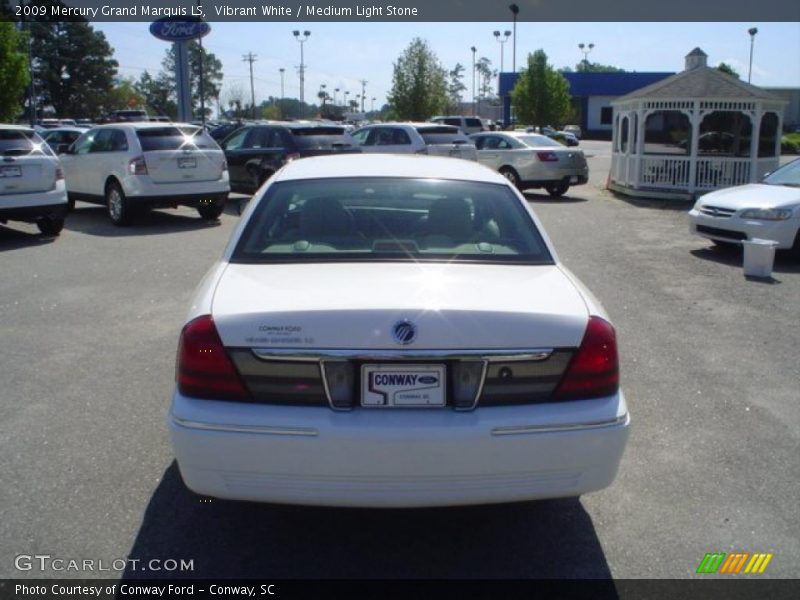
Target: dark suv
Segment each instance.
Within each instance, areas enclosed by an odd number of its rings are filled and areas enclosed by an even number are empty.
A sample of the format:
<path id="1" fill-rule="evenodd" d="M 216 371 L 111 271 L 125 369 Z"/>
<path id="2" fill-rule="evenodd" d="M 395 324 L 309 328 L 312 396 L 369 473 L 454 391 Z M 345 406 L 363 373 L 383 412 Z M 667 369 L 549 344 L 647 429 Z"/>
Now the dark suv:
<path id="1" fill-rule="evenodd" d="M 302 122 L 291 122 L 275 124 L 253 125 L 242 127 L 231 134 L 220 143 L 228 164 L 231 189 L 236 192 L 253 194 L 269 177 L 289 160 L 306 157 L 330 154 L 361 152 L 358 148 L 351 145 L 345 134 L 345 128 L 334 124 L 326 124 Z"/>

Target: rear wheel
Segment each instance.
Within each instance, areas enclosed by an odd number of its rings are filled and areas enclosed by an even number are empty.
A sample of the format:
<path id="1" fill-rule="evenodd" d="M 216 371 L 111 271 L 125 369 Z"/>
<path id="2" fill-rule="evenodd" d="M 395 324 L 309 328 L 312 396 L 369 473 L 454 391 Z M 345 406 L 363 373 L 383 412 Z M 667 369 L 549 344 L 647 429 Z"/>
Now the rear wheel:
<path id="1" fill-rule="evenodd" d="M 64 217 L 56 217 L 46 216 L 40 218 L 36 223 L 38 228 L 43 235 L 48 236 L 58 236 L 64 227 Z"/>
<path id="2" fill-rule="evenodd" d="M 520 189 L 521 181 L 518 174 L 513 168 L 509 167 L 502 167 L 499 171 L 506 179 L 516 187 Z"/>
<path id="3" fill-rule="evenodd" d="M 219 218 L 224 209 L 226 199 L 222 198 L 212 202 L 200 204 L 197 208 L 199 215 L 206 220 L 215 220 Z"/>
<path id="4" fill-rule="evenodd" d="M 562 196 L 567 192 L 570 187 L 568 183 L 560 182 L 555 183 L 549 183 L 544 186 L 549 195 L 554 197 L 558 197 Z"/>
<path id="5" fill-rule="evenodd" d="M 107 186 L 106 193 L 106 204 L 109 217 L 114 225 L 121 226 L 126 226 L 130 224 L 133 218 L 133 208 L 130 202 L 125 196 L 119 184 L 114 181 Z"/>

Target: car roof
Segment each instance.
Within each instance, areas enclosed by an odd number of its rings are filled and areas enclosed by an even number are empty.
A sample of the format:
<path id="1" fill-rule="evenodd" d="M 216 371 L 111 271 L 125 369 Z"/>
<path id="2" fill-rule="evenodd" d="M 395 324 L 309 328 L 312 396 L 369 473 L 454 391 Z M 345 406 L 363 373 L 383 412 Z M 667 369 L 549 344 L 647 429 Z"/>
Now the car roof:
<path id="1" fill-rule="evenodd" d="M 68 132 L 83 133 L 89 130 L 85 128 L 74 126 L 62 126 L 64 127 L 53 128 L 49 129 L 43 133 L 48 134 L 54 132 Z"/>
<path id="2" fill-rule="evenodd" d="M 0 129 L 5 130 L 21 130 L 32 133 L 35 131 L 30 126 L 24 125 L 0 124 Z"/>
<path id="3" fill-rule="evenodd" d="M 439 129 L 444 127 L 456 132 L 460 131 L 457 126 L 429 122 L 385 122 L 383 123 L 372 123 L 361 126 L 359 129 L 366 128 L 371 128 L 385 126 L 402 126 L 416 128 L 435 128 Z"/>
<path id="4" fill-rule="evenodd" d="M 133 121 L 125 121 L 123 122 L 107 123 L 102 125 L 98 125 L 97 128 L 121 128 L 144 129 L 162 129 L 166 127 L 173 127 L 177 126 L 186 127 L 192 127 L 200 129 L 200 126 L 194 125 L 190 123 L 175 122 L 165 123 L 167 122 Z"/>
<path id="5" fill-rule="evenodd" d="M 346 154 L 338 156 L 324 156 L 307 158 L 291 161 L 273 177 L 273 181 L 285 181 L 311 179 L 373 177 L 410 178 L 425 178 L 461 180 L 508 185 L 506 179 L 498 173 L 476 162 L 454 158 L 423 156 L 379 154 Z"/>

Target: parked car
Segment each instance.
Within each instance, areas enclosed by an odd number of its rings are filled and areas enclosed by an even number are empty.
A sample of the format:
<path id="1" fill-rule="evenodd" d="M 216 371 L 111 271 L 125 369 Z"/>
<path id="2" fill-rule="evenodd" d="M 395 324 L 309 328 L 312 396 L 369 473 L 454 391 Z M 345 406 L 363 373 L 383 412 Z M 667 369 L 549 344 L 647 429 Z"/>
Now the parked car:
<path id="1" fill-rule="evenodd" d="M 360 152 L 359 148 L 354 148 L 342 126 L 299 121 L 280 123 L 251 125 L 240 128 L 231 134 L 220 144 L 225 153 L 230 172 L 231 188 L 235 191 L 250 194 L 254 192 L 274 173 L 290 160 L 327 154 Z"/>
<path id="2" fill-rule="evenodd" d="M 147 112 L 145 110 L 137 109 L 126 109 L 124 110 L 114 110 L 109 116 L 110 122 L 146 122 L 149 120 Z"/>
<path id="3" fill-rule="evenodd" d="M 486 130 L 480 118 L 476 117 L 457 116 L 438 116 L 431 119 L 431 122 L 458 127 L 464 134 L 468 135 L 474 133 L 480 132 Z"/>
<path id="4" fill-rule="evenodd" d="M 571 133 L 564 131 L 558 131 L 550 127 L 529 127 L 524 130 L 528 133 L 539 133 L 548 137 L 566 146 L 574 147 L 579 145 L 579 139 Z"/>
<path id="5" fill-rule="evenodd" d="M 493 132 L 477 134 L 470 136 L 477 148 L 479 162 L 501 173 L 514 185 L 520 189 L 535 188 L 545 188 L 550 195 L 555 197 L 564 195 L 571 186 L 588 183 L 588 164 L 582 151 L 566 148 L 556 141 L 544 135 L 522 132 Z"/>
<path id="6" fill-rule="evenodd" d="M 387 123 L 381 124 L 367 125 L 348 134 L 354 146 L 359 147 L 363 153 L 396 153 L 425 154 L 477 160 L 477 152 L 471 140 L 456 127 L 429 123 Z"/>
<path id="7" fill-rule="evenodd" d="M 800 259 L 800 159 L 796 159 L 766 176 L 761 183 L 736 186 L 715 191 L 701 196 L 689 213 L 691 232 L 709 240 L 718 245 L 740 245 L 743 240 L 762 239 L 777 241 L 777 249 L 790 249 L 795 257 Z"/>
<path id="8" fill-rule="evenodd" d="M 566 125 L 562 128 L 565 133 L 569 133 L 575 136 L 579 141 L 582 137 L 582 131 L 580 126 L 576 125 Z"/>
<path id="9" fill-rule="evenodd" d="M 60 153 L 64 150 L 88 130 L 86 128 L 78 127 L 61 127 L 53 129 L 49 129 L 41 133 L 41 136 L 55 152 Z"/>
<path id="10" fill-rule="evenodd" d="M 32 128 L 9 125 L 0 125 L 0 199 L 0 223 L 6 223 L 10 220 L 35 223 L 42 234 L 49 236 L 58 235 L 63 228 L 68 205 L 63 171 L 58 159 L 52 150 Z"/>
<path id="11" fill-rule="evenodd" d="M 61 155 L 70 201 L 80 200 L 106 205 L 109 217 L 115 225 L 130 225 L 136 211 L 154 208 L 175 208 L 179 205 L 195 207 L 202 218 L 210 220 L 217 219 L 223 211 L 229 190 L 229 176 L 223 153 L 215 141 L 196 127 L 190 125 L 137 122 L 104 125 L 88 130 Z"/>
<path id="12" fill-rule="evenodd" d="M 213 139 L 219 142 L 235 131 L 242 127 L 244 123 L 238 121 L 236 122 L 228 122 L 219 124 L 212 128 L 209 133 Z"/>
<path id="13" fill-rule="evenodd" d="M 574 496 L 604 488 L 612 483 L 625 447 L 630 419 L 619 381 L 615 331 L 598 302 L 563 265 L 524 197 L 503 177 L 473 162 L 428 156 L 354 155 L 319 157 L 291 162 L 258 191 L 224 253 L 196 291 L 178 343 L 176 384 L 169 416 L 171 439 L 184 483 L 197 493 L 219 498 L 299 504 L 377 507 L 405 507 L 491 503 Z"/>

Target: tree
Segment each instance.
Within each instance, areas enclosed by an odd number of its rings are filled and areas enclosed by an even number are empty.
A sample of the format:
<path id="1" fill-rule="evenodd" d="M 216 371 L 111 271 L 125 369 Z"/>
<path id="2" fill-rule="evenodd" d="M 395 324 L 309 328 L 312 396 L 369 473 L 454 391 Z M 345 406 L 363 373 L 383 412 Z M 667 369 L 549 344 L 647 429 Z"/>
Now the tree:
<path id="1" fill-rule="evenodd" d="M 591 62 L 584 60 L 577 64 L 574 71 L 581 72 L 625 72 L 624 69 L 609 65 L 604 65 L 599 63 Z"/>
<path id="2" fill-rule="evenodd" d="M 407 120 L 426 120 L 432 116 L 445 110 L 449 102 L 446 70 L 441 66 L 436 56 L 425 41 L 415 38 L 393 65 L 393 85 L 388 97 L 397 118 Z"/>
<path id="3" fill-rule="evenodd" d="M 478 79 L 478 94 L 479 98 L 487 98 L 494 99 L 496 95 L 492 86 L 492 80 L 496 77 L 497 72 L 492 70 L 491 65 L 491 60 L 485 57 L 481 57 L 475 64 L 476 71 L 476 75 Z"/>
<path id="4" fill-rule="evenodd" d="M 537 126 L 556 125 L 562 122 L 569 116 L 571 107 L 568 83 L 562 74 L 553 69 L 547 62 L 547 56 L 543 50 L 538 50 L 532 54 L 528 54 L 527 68 L 522 71 L 516 84 L 511 93 L 513 105 L 519 122 Z"/>
<path id="5" fill-rule="evenodd" d="M 221 61 L 212 53 L 201 47 L 197 40 L 193 40 L 187 43 L 190 72 L 189 83 L 191 90 L 192 111 L 193 115 L 200 108 L 200 94 L 201 64 L 203 77 L 203 98 L 207 113 L 213 100 L 215 101 L 220 92 L 223 76 Z M 162 70 L 158 77 L 166 81 L 174 93 L 177 87 L 176 76 L 176 58 L 174 46 L 170 46 L 166 51 L 166 55 L 162 63 Z"/>
<path id="6" fill-rule="evenodd" d="M 718 70 L 722 72 L 732 76 L 736 78 L 740 78 L 740 74 L 731 66 L 724 62 L 721 62 L 717 67 Z"/>
<path id="7" fill-rule="evenodd" d="M 118 64 L 113 58 L 113 50 L 102 32 L 97 32 L 84 20 L 67 21 L 32 21 L 28 23 L 32 37 L 32 48 L 34 59 L 34 73 L 35 87 L 38 95 L 37 102 L 39 106 L 51 105 L 57 115 L 78 117 L 96 115 L 107 108 L 108 96 L 112 89 L 117 70 Z"/>
<path id="8" fill-rule="evenodd" d="M 107 111 L 131 107 L 143 107 L 147 105 L 146 97 L 137 87 L 138 83 L 133 78 L 125 78 L 118 80 L 108 95 L 107 100 Z"/>
<path id="9" fill-rule="evenodd" d="M 143 98 L 149 112 L 153 113 L 157 115 L 167 116 L 173 119 L 177 117 L 177 105 L 174 99 L 174 90 L 166 79 L 161 74 L 157 78 L 153 78 L 148 71 L 144 71 L 135 85 L 135 89 Z"/>
<path id="10" fill-rule="evenodd" d="M 462 94 L 467 88 L 463 82 L 464 72 L 464 66 L 459 63 L 456 63 L 455 67 L 448 73 L 449 79 L 447 91 L 450 102 L 450 105 L 446 111 L 447 113 L 457 112 L 461 102 Z"/>
<path id="11" fill-rule="evenodd" d="M 26 55 L 23 49 L 26 43 L 26 37 L 18 33 L 13 23 L 6 21 L 0 21 L 0 122 L 11 121 L 17 116 L 21 109 L 21 99 L 30 80 Z"/>

